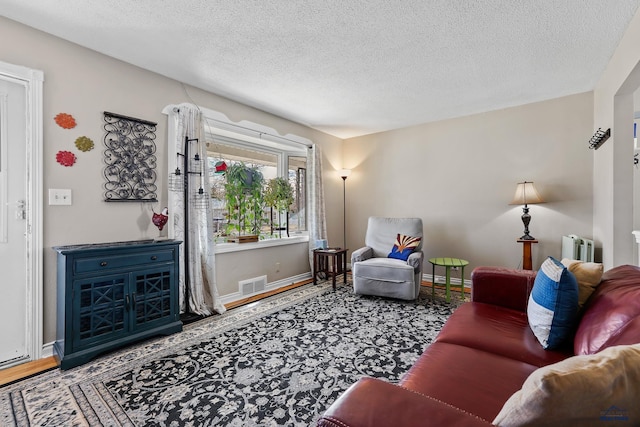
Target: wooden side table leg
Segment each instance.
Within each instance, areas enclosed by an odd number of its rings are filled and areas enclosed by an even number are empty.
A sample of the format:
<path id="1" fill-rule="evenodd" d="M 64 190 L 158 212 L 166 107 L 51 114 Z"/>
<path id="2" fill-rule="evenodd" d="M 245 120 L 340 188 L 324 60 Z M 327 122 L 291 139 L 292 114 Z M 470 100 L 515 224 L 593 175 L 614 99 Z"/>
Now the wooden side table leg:
<path id="1" fill-rule="evenodd" d="M 346 251 L 343 255 L 342 253 L 343 265 L 343 272 L 344 274 L 343 279 L 343 283 L 346 284 L 347 282 L 347 258 Z"/>
<path id="2" fill-rule="evenodd" d="M 313 254 L 313 273 L 312 271 L 313 277 L 313 284 L 316 285 L 317 283 L 317 277 L 318 259 L 318 255 L 315 251 Z"/>
<path id="3" fill-rule="evenodd" d="M 336 283 L 337 267 L 338 269 L 336 255 L 332 255 L 331 258 L 330 268 L 332 269 L 332 283 L 333 289 L 335 292 L 336 288 Z"/>

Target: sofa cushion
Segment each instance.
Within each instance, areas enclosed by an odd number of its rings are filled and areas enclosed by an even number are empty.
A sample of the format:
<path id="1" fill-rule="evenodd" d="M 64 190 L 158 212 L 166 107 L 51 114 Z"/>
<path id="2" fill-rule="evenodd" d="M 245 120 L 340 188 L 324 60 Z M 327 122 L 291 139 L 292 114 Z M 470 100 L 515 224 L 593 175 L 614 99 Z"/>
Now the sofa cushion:
<path id="1" fill-rule="evenodd" d="M 612 347 L 593 355 L 574 356 L 561 362 L 538 369 L 525 381 L 521 389 L 509 398 L 493 422 L 497 425 L 510 427 L 539 425 L 564 427 L 569 426 L 639 425 L 640 417 L 640 345 Z"/>
<path id="2" fill-rule="evenodd" d="M 604 275 L 601 283 L 586 304 L 583 310 L 583 314 L 574 339 L 574 354 L 593 354 L 605 348 L 616 345 L 640 343 L 640 267 L 625 265 L 608 270 Z"/>
<path id="3" fill-rule="evenodd" d="M 491 427 L 491 423 L 431 397 L 423 395 L 377 378 L 363 377 L 354 384 L 334 402 L 318 421 L 317 425 L 321 427 L 372 426 L 385 426 L 424 427 L 427 419 L 429 425 L 436 426 L 479 427 Z"/>
<path id="4" fill-rule="evenodd" d="M 530 329 L 526 316 L 523 312 L 489 304 L 471 302 L 462 305 L 451 315 L 438 335 L 436 341 L 461 345 L 504 356 L 539 367 L 557 362 L 573 355 L 573 348 L 570 341 L 559 350 L 547 350 L 543 349 Z"/>
<path id="5" fill-rule="evenodd" d="M 400 259 L 406 262 L 410 254 L 414 252 L 420 243 L 422 237 L 415 237 L 409 236 L 402 234 L 397 234 L 395 242 L 388 256 L 390 258 Z"/>
<path id="6" fill-rule="evenodd" d="M 496 417 L 506 400 L 521 387 L 525 379 L 538 367 L 495 354 L 463 346 L 438 341 L 431 344 L 400 381 L 400 385 L 408 389 L 432 397 L 489 421 Z"/>
<path id="7" fill-rule="evenodd" d="M 543 263 L 536 276 L 534 284 L 529 300 L 527 310 L 529 324 L 535 336 L 545 349 L 551 349 L 558 348 L 573 333 L 578 310 L 578 285 L 575 277 L 563 264 L 552 257 L 548 257 Z"/>
<path id="8" fill-rule="evenodd" d="M 600 284 L 603 273 L 603 264 L 599 263 L 574 260 L 564 258 L 561 262 L 573 273 L 576 278 L 578 285 L 578 304 L 579 308 L 582 308 L 587 300 L 595 290 L 598 285 Z"/>

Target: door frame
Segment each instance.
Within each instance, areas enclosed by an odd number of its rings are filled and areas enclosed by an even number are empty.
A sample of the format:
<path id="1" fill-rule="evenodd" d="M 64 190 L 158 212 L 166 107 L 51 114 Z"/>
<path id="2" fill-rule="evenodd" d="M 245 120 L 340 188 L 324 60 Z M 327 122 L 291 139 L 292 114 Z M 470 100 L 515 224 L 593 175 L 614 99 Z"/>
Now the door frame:
<path id="1" fill-rule="evenodd" d="M 26 102 L 26 173 L 27 177 L 26 188 L 26 270 L 25 274 L 27 290 L 26 318 L 27 324 L 27 352 L 30 360 L 42 359 L 43 345 L 43 191 L 43 90 L 44 73 L 41 71 L 0 61 L 0 79 L 19 84 L 25 88 Z M 14 364 L 25 362 L 21 360 Z"/>

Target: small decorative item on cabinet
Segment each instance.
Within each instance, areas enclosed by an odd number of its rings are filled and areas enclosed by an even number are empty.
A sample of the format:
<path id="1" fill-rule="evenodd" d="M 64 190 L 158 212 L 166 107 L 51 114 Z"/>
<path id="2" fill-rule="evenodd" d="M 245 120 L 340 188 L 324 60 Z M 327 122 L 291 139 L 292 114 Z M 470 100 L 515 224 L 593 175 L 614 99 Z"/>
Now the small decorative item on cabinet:
<path id="1" fill-rule="evenodd" d="M 165 224 L 167 223 L 168 219 L 168 209 L 169 208 L 165 207 L 160 214 L 154 212 L 152 216 L 152 221 L 155 226 L 157 226 L 160 231 L 162 231 Z"/>

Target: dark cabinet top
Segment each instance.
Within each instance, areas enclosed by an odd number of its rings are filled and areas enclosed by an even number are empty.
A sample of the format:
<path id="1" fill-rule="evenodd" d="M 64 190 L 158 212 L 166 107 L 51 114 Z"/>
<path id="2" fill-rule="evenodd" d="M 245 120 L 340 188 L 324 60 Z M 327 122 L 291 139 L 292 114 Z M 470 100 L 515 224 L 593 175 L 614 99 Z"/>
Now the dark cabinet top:
<path id="1" fill-rule="evenodd" d="M 166 245 L 173 245 L 182 243 L 183 242 L 173 239 L 147 239 L 145 240 L 141 240 L 118 242 L 95 243 L 91 244 L 84 244 L 61 246 L 54 246 L 52 249 L 62 254 L 70 253 L 76 251 L 86 251 L 125 248 L 133 248 L 156 247 Z"/>

